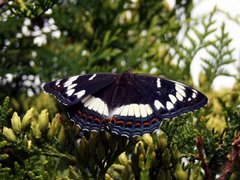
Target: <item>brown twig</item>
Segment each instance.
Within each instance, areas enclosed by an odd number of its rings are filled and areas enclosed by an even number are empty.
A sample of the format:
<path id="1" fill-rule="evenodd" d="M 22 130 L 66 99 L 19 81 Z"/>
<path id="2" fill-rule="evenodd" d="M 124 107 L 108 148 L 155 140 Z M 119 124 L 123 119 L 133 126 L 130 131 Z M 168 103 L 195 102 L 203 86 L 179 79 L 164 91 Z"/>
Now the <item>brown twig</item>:
<path id="1" fill-rule="evenodd" d="M 197 147 L 199 155 L 199 158 L 201 162 L 201 165 L 205 173 L 205 176 L 206 180 L 211 180 L 211 173 L 206 161 L 205 156 L 204 148 L 203 143 L 204 145 L 204 140 L 200 135 L 197 139 L 196 147 Z"/>
<path id="2" fill-rule="evenodd" d="M 224 168 L 219 178 L 219 180 L 225 180 L 228 174 L 229 173 L 231 172 L 235 163 L 239 157 L 240 151 L 240 133 L 238 133 L 235 137 L 232 144 L 233 146 L 231 153 L 229 154 L 229 158 L 227 159 L 229 159 L 226 163 Z"/>

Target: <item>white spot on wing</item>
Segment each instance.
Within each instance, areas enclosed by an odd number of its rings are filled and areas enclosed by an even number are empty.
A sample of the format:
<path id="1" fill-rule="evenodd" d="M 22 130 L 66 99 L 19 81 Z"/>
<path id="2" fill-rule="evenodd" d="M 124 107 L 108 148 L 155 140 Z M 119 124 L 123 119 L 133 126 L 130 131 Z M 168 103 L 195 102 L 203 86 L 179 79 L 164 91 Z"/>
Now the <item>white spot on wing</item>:
<path id="1" fill-rule="evenodd" d="M 123 116 L 127 116 L 129 107 L 129 105 L 125 105 L 125 107 L 124 105 L 120 115 Z"/>
<path id="2" fill-rule="evenodd" d="M 88 96 L 83 99 L 82 101 L 85 107 L 89 109 L 89 110 L 93 110 L 99 113 L 99 114 L 103 114 L 103 115 L 107 116 L 109 115 L 108 111 L 108 107 L 107 106 L 100 98 L 96 98 L 93 96 L 88 95 Z"/>
<path id="3" fill-rule="evenodd" d="M 182 95 L 178 92 L 176 92 L 176 96 L 179 101 L 182 101 L 183 99 Z"/>
<path id="4" fill-rule="evenodd" d="M 73 82 L 74 81 L 80 76 L 72 76 L 74 77 L 70 77 L 64 84 L 64 87 L 67 87 L 70 86 Z"/>
<path id="5" fill-rule="evenodd" d="M 186 95 L 185 91 L 178 86 L 177 87 L 177 83 L 175 87 L 177 92 L 181 94 L 181 96 L 186 97 Z"/>
<path id="6" fill-rule="evenodd" d="M 179 89 L 185 90 L 185 89 L 184 85 L 180 83 L 175 81 L 175 86 L 181 88 Z"/>
<path id="7" fill-rule="evenodd" d="M 144 105 L 142 104 L 139 105 L 141 117 L 143 117 L 143 118 L 147 116 L 147 113 Z"/>
<path id="8" fill-rule="evenodd" d="M 100 98 L 94 98 L 90 103 L 87 108 L 91 110 L 92 108 L 93 110 L 93 107 L 98 103 L 98 99 Z"/>
<path id="9" fill-rule="evenodd" d="M 198 93 L 197 90 L 193 89 L 192 90 L 193 92 L 197 94 Z"/>
<path id="10" fill-rule="evenodd" d="M 175 96 L 171 94 L 169 94 L 169 97 L 172 103 L 175 104 L 177 100 Z"/>
<path id="11" fill-rule="evenodd" d="M 73 82 L 68 80 L 64 83 L 64 87 L 67 87 L 71 85 L 72 83 Z"/>
<path id="12" fill-rule="evenodd" d="M 161 86 L 160 78 L 157 78 L 157 87 L 160 88 Z"/>
<path id="13" fill-rule="evenodd" d="M 68 86 L 67 85 L 67 90 L 69 90 L 75 87 L 76 86 L 78 85 L 75 83 L 73 84 L 72 84 Z"/>
<path id="14" fill-rule="evenodd" d="M 160 101 L 159 100 L 155 100 L 154 103 L 154 105 L 158 111 L 160 108 L 164 108 L 164 107 Z"/>
<path id="15" fill-rule="evenodd" d="M 87 80 L 93 80 L 94 77 L 96 77 L 96 74 L 94 74 Z"/>
<path id="16" fill-rule="evenodd" d="M 134 116 L 134 112 L 133 105 L 131 104 L 129 105 L 128 116 Z"/>
<path id="17" fill-rule="evenodd" d="M 80 76 L 73 76 L 71 77 L 67 80 L 72 82 L 76 80 L 78 80 L 76 79 Z"/>
<path id="18" fill-rule="evenodd" d="M 170 110 L 174 108 L 174 105 L 169 101 L 167 101 L 166 106 L 168 110 Z"/>
<path id="19" fill-rule="evenodd" d="M 102 100 L 100 98 L 96 98 L 94 101 L 94 105 L 92 109 L 96 112 L 98 112 L 98 109 L 101 104 Z"/>
<path id="20" fill-rule="evenodd" d="M 196 98 L 197 96 L 197 95 L 194 91 L 192 94 L 192 98 Z"/>
<path id="21" fill-rule="evenodd" d="M 74 93 L 75 89 L 71 89 L 69 90 L 65 93 L 69 96 L 70 96 Z"/>
<path id="22" fill-rule="evenodd" d="M 61 80 L 60 79 L 56 81 L 55 84 L 57 87 L 59 85 Z"/>
<path id="23" fill-rule="evenodd" d="M 105 101 L 101 101 L 97 110 L 97 111 L 99 114 L 103 114 L 104 110 L 105 103 L 103 102 Z"/>
<path id="24" fill-rule="evenodd" d="M 140 117 L 140 112 L 139 105 L 137 104 L 132 104 L 134 111 L 135 117 L 138 117 L 136 118 Z"/>
<path id="25" fill-rule="evenodd" d="M 145 104 L 139 104 L 141 105 L 135 104 L 131 104 L 127 105 L 124 105 L 117 108 L 113 110 L 112 115 L 130 116 L 141 117 L 139 116 L 143 117 L 147 117 L 145 116 L 152 114 L 153 112 L 152 108 L 147 104 L 143 105 Z"/>
<path id="26" fill-rule="evenodd" d="M 86 92 L 85 90 L 82 90 L 78 92 L 73 95 L 76 95 L 79 100 Z"/>
<path id="27" fill-rule="evenodd" d="M 145 108 L 148 115 L 150 115 L 154 112 L 153 111 L 149 104 L 145 104 Z"/>
<path id="28" fill-rule="evenodd" d="M 90 102 L 94 101 L 95 97 L 91 96 L 89 99 L 88 98 L 84 104 L 85 107 L 87 107 L 92 103 Z"/>

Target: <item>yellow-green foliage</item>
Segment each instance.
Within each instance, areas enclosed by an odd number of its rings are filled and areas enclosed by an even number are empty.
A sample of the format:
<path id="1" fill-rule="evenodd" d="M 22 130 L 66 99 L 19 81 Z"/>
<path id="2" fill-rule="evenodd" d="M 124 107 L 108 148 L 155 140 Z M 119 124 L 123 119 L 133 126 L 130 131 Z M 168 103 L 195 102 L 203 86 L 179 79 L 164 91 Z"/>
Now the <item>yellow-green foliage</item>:
<path id="1" fill-rule="evenodd" d="M 188 114 L 172 120 L 164 120 L 160 131 L 140 137 L 129 139 L 112 135 L 106 132 L 92 133 L 79 136 L 81 132 L 79 128 L 73 125 L 69 124 L 67 119 L 61 120 L 65 116 L 61 117 L 59 113 L 50 117 L 47 109 L 38 111 L 31 107 L 24 115 L 20 116 L 15 111 L 9 119 L 10 125 L 3 125 L 1 132 L 2 136 L 1 147 L 3 151 L 6 147 L 12 151 L 6 151 L 1 156 L 2 160 L 2 165 L 19 153 L 26 154 L 20 159 L 15 159 L 12 165 L 2 168 L 1 172 L 7 176 L 16 177 L 20 175 L 26 178 L 40 177 L 45 178 L 52 176 L 57 177 L 83 178 L 96 177 L 108 179 L 116 179 L 120 178 L 127 179 L 147 179 L 151 178 L 156 179 L 184 179 L 188 177 L 191 179 L 204 179 L 204 174 L 202 174 L 202 163 L 199 157 L 199 152 L 196 148 L 197 139 L 200 135 L 204 140 L 204 147 L 205 157 L 213 176 L 221 172 L 228 159 L 228 155 L 231 151 L 231 144 L 235 135 L 239 131 L 240 127 L 239 123 L 240 113 L 239 109 L 232 109 L 224 106 L 226 103 L 218 101 L 218 94 L 214 93 L 213 96 L 209 95 L 210 99 L 210 104 L 204 109 L 193 114 Z M 9 170 L 18 170 L 21 163 L 25 164 L 25 168 L 20 169 L 19 173 L 13 173 Z M 238 171 L 232 169 L 232 176 L 239 176 Z M 54 166 L 55 168 L 54 172 L 49 171 L 48 167 Z M 226 100 L 231 99 L 230 94 Z M 64 170 L 60 171 L 63 165 Z M 1 109 L 6 109 L 6 107 L 1 107 Z"/>
<path id="2" fill-rule="evenodd" d="M 43 179 L 52 177 L 52 175 L 56 177 L 59 175 L 63 177 L 67 174 L 67 168 L 61 172 L 57 169 L 54 171 L 49 172 L 49 167 L 58 167 L 61 159 L 68 159 L 67 155 L 62 153 L 57 150 L 59 145 L 64 145 L 66 141 L 65 129 L 63 125 L 60 121 L 60 115 L 56 114 L 50 121 L 49 118 L 47 109 L 41 111 L 40 113 L 35 110 L 31 107 L 21 118 L 15 111 L 12 115 L 10 127 L 2 126 L 1 129 L 1 139 L 0 146 L 2 154 L 1 155 L 1 167 L 0 172 L 2 176 L 9 177 L 15 179 L 20 177 L 20 179 L 38 178 Z M 24 168 L 21 167 L 21 164 L 24 164 Z M 75 159 L 72 157 L 71 162 Z M 22 155 L 19 157 L 17 156 Z"/>

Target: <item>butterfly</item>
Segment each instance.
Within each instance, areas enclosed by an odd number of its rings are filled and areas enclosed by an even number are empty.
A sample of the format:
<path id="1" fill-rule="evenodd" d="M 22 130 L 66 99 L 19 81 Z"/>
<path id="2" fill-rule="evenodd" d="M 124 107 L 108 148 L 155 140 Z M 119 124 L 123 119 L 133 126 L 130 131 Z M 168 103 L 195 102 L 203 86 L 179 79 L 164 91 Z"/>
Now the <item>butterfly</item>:
<path id="1" fill-rule="evenodd" d="M 140 136 L 146 133 L 151 133 L 158 129 L 163 119 L 168 118 L 172 118 L 180 115 L 200 108 L 206 105 L 208 101 L 207 97 L 200 92 L 191 87 L 176 81 L 171 80 L 158 76 L 154 76 L 143 74 L 132 74 L 129 70 L 121 74 L 109 73 L 97 73 L 74 76 L 67 78 L 57 80 L 43 84 L 43 89 L 48 93 L 53 95 L 63 104 L 70 119 L 84 131 L 90 132 L 107 130 L 111 133 L 129 138 L 136 136 Z"/>

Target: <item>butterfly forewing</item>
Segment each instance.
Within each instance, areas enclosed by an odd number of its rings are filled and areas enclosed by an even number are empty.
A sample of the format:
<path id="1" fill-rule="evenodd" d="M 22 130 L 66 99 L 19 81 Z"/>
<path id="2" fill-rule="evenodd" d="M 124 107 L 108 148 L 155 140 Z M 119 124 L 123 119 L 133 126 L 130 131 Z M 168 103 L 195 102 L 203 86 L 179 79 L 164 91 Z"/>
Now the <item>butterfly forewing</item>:
<path id="1" fill-rule="evenodd" d="M 98 74 L 90 74 L 77 76 L 73 76 L 68 78 L 61 79 L 48 83 L 44 84 L 43 89 L 48 93 L 53 95 L 63 104 L 67 106 L 69 106 L 77 103 L 82 99 L 89 95 L 90 95 L 99 90 L 110 85 L 110 84 L 114 82 L 117 75 L 116 74 L 108 73 L 100 73 Z"/>

